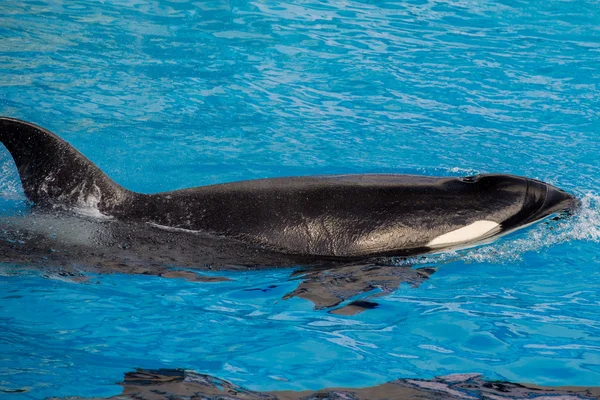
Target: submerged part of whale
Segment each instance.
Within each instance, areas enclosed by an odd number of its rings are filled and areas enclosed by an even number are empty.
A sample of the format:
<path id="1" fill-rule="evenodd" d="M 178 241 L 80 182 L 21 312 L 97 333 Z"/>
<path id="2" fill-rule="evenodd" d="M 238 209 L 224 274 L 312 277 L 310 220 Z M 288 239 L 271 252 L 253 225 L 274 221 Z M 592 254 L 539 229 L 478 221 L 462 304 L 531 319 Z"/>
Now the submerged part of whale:
<path id="1" fill-rule="evenodd" d="M 140 224 L 186 234 L 208 234 L 237 241 L 254 250 L 244 250 L 244 257 L 253 251 L 258 251 L 327 260 L 412 255 L 441 249 L 471 245 L 499 234 L 522 227 L 554 213 L 574 208 L 578 202 L 573 196 L 541 181 L 510 175 L 490 174 L 463 178 L 449 177 L 443 178 L 406 175 L 342 175 L 264 179 L 214 185 L 154 194 L 135 193 L 118 185 L 78 151 L 54 134 L 36 125 L 11 118 L 0 118 L 0 139 L 14 158 L 27 198 L 40 209 L 91 210 L 126 224 Z M 201 254 L 204 249 L 193 245 L 194 239 L 190 239 L 188 252 Z"/>
<path id="2" fill-rule="evenodd" d="M 185 231 L 165 230 L 147 224 L 127 223 L 113 219 L 99 219 L 58 210 L 51 211 L 34 209 L 24 215 L 3 216 L 0 220 L 0 274 L 19 274 L 28 269 L 38 272 L 42 270 L 45 276 L 76 281 L 86 281 L 96 274 L 109 274 L 114 273 L 158 276 L 168 278 L 181 278 L 195 282 L 216 282 L 244 278 L 238 273 L 251 269 L 291 267 L 295 269 L 289 280 L 299 281 L 299 286 L 285 295 L 285 299 L 298 297 L 311 301 L 316 309 L 323 309 L 336 314 L 356 314 L 374 306 L 378 297 L 391 293 L 403 283 L 417 287 L 436 271 L 427 264 L 414 269 L 409 265 L 395 265 L 390 259 L 371 259 L 364 262 L 326 261 L 313 257 L 302 257 L 266 251 L 233 239 L 211 235 L 191 234 Z M 270 287 L 256 286 L 245 290 L 269 291 Z"/>

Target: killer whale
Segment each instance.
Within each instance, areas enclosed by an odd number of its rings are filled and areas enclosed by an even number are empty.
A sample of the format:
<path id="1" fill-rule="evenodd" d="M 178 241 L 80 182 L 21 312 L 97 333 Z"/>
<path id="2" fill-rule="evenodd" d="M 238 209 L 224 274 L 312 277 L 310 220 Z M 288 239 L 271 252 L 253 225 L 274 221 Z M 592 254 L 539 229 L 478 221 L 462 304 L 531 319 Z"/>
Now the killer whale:
<path id="1" fill-rule="evenodd" d="M 241 243 L 246 256 L 254 251 L 285 255 L 286 259 L 339 260 L 375 257 L 412 255 L 473 244 L 522 227 L 558 212 L 572 210 L 577 206 L 576 197 L 544 182 L 514 175 L 488 174 L 461 178 L 387 174 L 357 175 L 337 175 L 264 179 L 227 183 L 154 194 L 136 193 L 118 185 L 71 145 L 44 128 L 14 118 L 0 117 L 0 142 L 8 149 L 16 164 L 26 197 L 40 210 L 62 210 L 66 212 L 86 210 L 119 222 L 118 226 L 137 225 L 170 232 L 186 243 L 189 259 L 193 261 L 195 252 L 201 253 L 206 241 L 195 242 L 193 234 L 200 233 Z M 131 229 L 132 234 L 140 235 L 141 230 Z M 226 246 L 218 251 L 226 252 Z"/>

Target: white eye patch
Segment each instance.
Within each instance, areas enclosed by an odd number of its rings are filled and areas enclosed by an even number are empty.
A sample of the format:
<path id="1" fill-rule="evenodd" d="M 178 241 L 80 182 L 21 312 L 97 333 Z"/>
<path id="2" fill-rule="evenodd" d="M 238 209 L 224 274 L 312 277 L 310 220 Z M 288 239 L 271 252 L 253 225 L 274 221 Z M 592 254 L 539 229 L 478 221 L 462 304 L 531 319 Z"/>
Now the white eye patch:
<path id="1" fill-rule="evenodd" d="M 427 245 L 429 247 L 436 247 L 467 242 L 479 238 L 490 236 L 498 231 L 500 226 L 497 222 L 485 220 L 481 220 L 466 226 L 441 235 L 430 241 Z"/>

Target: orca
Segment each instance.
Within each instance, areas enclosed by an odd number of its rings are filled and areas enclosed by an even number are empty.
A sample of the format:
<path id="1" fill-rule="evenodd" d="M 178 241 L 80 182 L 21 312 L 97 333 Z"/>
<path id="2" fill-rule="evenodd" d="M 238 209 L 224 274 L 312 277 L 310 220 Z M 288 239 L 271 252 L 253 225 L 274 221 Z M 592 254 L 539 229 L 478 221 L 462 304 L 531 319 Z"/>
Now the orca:
<path id="1" fill-rule="evenodd" d="M 82 211 L 99 217 L 99 224 L 110 225 L 113 239 L 115 229 L 128 232 L 120 237 L 144 243 L 143 248 L 161 255 L 179 245 L 169 256 L 172 261 L 183 256 L 187 263 L 202 262 L 208 246 L 218 247 L 217 253 L 235 252 L 236 256 L 223 258 L 224 263 L 264 262 L 256 253 L 268 254 L 266 263 L 277 264 L 281 258 L 290 264 L 301 260 L 353 260 L 380 257 L 406 256 L 474 245 L 531 224 L 553 214 L 575 209 L 579 201 L 572 195 L 540 180 L 505 174 L 487 174 L 465 177 L 439 177 L 389 174 L 333 175 L 260 179 L 212 185 L 152 194 L 135 193 L 117 184 L 71 145 L 46 129 L 14 118 L 0 117 L 0 141 L 12 155 L 26 196 L 38 212 L 53 212 L 70 219 Z M 161 240 L 159 231 L 168 233 L 170 240 Z"/>

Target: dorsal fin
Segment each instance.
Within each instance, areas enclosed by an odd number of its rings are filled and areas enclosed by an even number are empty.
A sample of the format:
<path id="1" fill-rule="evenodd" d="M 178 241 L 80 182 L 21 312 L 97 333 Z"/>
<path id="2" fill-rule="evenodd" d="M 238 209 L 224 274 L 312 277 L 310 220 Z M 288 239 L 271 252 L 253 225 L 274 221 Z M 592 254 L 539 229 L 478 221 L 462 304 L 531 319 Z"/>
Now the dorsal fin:
<path id="1" fill-rule="evenodd" d="M 130 192 L 120 186 L 110 179 L 94 164 L 69 144 L 51 132 L 33 124 L 12 118 L 0 117 L 0 142 L 8 149 L 16 164 L 22 183 L 25 194 L 29 200 L 38 205 L 54 205 L 68 207 L 97 208 L 101 212 L 109 211 L 123 202 Z"/>

